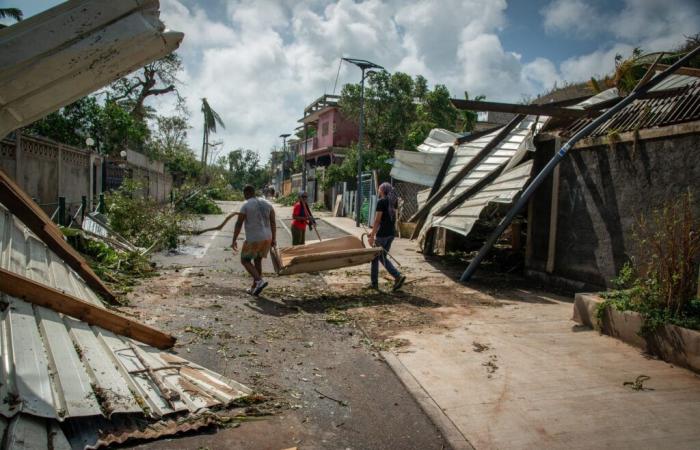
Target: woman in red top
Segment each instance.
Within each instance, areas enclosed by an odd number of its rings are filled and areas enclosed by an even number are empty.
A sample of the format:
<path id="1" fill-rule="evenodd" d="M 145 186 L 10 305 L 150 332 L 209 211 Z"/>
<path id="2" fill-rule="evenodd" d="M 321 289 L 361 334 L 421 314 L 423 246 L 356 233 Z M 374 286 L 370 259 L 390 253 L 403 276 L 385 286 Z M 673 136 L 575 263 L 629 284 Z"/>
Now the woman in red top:
<path id="1" fill-rule="evenodd" d="M 292 244 L 293 246 L 305 244 L 305 231 L 310 222 L 307 212 L 308 210 L 308 206 L 307 202 L 308 196 L 304 190 L 299 193 L 299 200 L 293 205 L 292 218 L 293 218 L 291 230 L 292 234 Z"/>

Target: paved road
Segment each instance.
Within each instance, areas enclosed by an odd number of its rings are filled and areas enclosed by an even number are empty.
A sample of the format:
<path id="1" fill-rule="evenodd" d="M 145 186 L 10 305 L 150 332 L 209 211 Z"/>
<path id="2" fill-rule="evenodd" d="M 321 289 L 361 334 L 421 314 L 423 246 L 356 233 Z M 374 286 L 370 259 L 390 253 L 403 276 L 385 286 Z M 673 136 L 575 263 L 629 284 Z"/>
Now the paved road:
<path id="1" fill-rule="evenodd" d="M 310 293 L 326 286 L 321 276 L 308 274 L 280 277 L 269 274 L 270 286 L 261 297 L 255 298 L 243 293 L 250 281 L 229 248 L 233 226 L 232 221 L 223 230 L 194 237 L 181 254 L 159 255 L 154 259 L 164 268 L 160 276 L 139 287 L 132 297 L 135 308 L 150 323 L 155 323 L 176 335 L 181 343 L 175 350 L 181 355 L 249 386 L 269 398 L 258 408 L 274 413 L 264 420 L 244 423 L 238 428 L 144 444 L 137 448 L 280 449 L 294 447 L 301 449 L 440 449 L 448 447 L 439 432 L 383 360 L 368 346 L 363 334 L 350 323 L 335 325 L 325 320 L 333 305 L 315 301 L 313 307 L 292 308 L 283 303 L 290 299 L 284 288 L 294 283 L 296 293 L 301 283 Z M 322 222 L 319 228 L 322 237 L 341 236 L 342 232 Z M 280 247 L 290 245 L 291 236 L 278 221 Z M 206 227 L 220 223 L 223 216 L 209 216 L 197 226 Z M 278 217 L 288 225 L 290 208 L 278 208 Z M 199 335 L 185 331 L 197 327 L 212 332 Z M 229 212 L 238 208 L 239 203 L 225 203 L 223 208 Z M 268 260 L 263 268 L 272 271 Z"/>

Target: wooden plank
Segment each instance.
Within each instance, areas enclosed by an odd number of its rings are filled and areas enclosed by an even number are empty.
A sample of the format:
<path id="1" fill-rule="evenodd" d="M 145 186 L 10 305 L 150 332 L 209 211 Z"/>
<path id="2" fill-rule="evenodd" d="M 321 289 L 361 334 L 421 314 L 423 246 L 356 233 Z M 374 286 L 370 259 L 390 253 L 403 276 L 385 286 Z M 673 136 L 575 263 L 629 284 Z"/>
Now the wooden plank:
<path id="1" fill-rule="evenodd" d="M 556 253 L 556 243 L 558 219 L 559 191 L 560 177 L 560 167 L 558 164 L 554 169 L 552 181 L 551 207 L 550 214 L 549 237 L 548 242 L 548 253 L 546 265 L 546 272 L 551 274 L 554 270 Z M 560 148 L 560 140 L 558 137 L 555 141 L 555 148 Z"/>
<path id="2" fill-rule="evenodd" d="M 127 336 L 158 348 L 163 349 L 172 347 L 176 341 L 174 337 L 148 326 L 116 314 L 106 309 L 94 305 L 78 298 L 36 282 L 10 271 L 0 268 L 0 290 L 9 295 L 37 305 L 43 306 L 86 322 L 91 325 L 98 326 L 123 336 Z"/>
<path id="3" fill-rule="evenodd" d="M 518 115 L 500 130 L 497 135 L 490 141 L 466 164 L 437 191 L 433 196 L 429 197 L 425 204 L 408 220 L 411 222 L 417 222 L 427 216 L 432 208 L 452 189 L 464 178 L 480 163 L 485 159 L 496 146 L 507 137 L 510 133 L 525 117 L 525 115 Z M 419 232 L 414 230 L 414 235 Z"/>
<path id="4" fill-rule="evenodd" d="M 455 146 L 450 146 L 447 151 L 443 160 L 441 166 L 431 189 L 430 193 L 428 197 L 431 197 L 438 191 L 444 180 L 445 175 L 446 175 L 455 152 Z"/>
<path id="5" fill-rule="evenodd" d="M 467 110 L 501 112 L 517 114 L 535 115 L 566 118 L 578 118 L 591 115 L 588 111 L 579 109 L 573 109 L 556 106 L 530 104 L 526 105 L 495 102 L 478 101 L 458 99 L 452 99 L 450 100 L 457 109 Z"/>
<path id="6" fill-rule="evenodd" d="M 62 232 L 38 206 L 4 171 L 0 169 L 0 198 L 7 209 L 18 218 L 54 252 L 67 264 L 81 276 L 90 287 L 107 301 L 115 302 L 115 296 L 96 274 L 92 270 L 82 256 L 65 241 Z"/>
<path id="7" fill-rule="evenodd" d="M 332 215 L 334 217 L 340 217 L 340 213 L 341 209 L 343 196 L 342 194 L 337 194 L 336 197 Z"/>
<path id="8" fill-rule="evenodd" d="M 700 77 L 700 69 L 696 68 L 686 67 L 681 67 L 675 70 L 675 74 L 691 76 L 696 77 Z M 663 71 L 669 68 L 671 66 L 664 64 L 655 64 L 655 69 Z M 654 64 L 653 62 L 649 65 Z"/>

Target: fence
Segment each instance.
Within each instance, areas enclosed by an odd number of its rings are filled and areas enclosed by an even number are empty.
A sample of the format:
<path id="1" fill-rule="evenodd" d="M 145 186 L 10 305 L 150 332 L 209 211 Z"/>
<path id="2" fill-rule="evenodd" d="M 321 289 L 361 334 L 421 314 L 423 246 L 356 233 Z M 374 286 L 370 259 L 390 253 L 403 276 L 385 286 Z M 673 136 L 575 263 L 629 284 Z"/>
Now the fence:
<path id="1" fill-rule="evenodd" d="M 425 186 L 413 183 L 402 181 L 394 181 L 393 185 L 397 195 L 400 199 L 399 218 L 400 223 L 406 221 L 417 212 L 418 208 L 417 194 L 421 191 L 429 188 Z"/>

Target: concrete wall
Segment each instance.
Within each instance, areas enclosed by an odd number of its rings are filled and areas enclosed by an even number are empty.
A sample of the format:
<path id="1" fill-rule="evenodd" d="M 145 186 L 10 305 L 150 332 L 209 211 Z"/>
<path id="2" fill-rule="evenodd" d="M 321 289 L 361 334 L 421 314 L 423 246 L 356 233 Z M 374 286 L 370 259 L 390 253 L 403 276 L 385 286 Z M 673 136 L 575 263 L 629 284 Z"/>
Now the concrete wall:
<path id="1" fill-rule="evenodd" d="M 529 275 L 544 275 L 551 280 L 569 280 L 580 286 L 607 287 L 624 263 L 633 255 L 638 244 L 634 236 L 637 221 L 641 216 L 661 207 L 688 190 L 692 193 L 696 217 L 700 217 L 700 159 L 696 156 L 700 147 L 700 134 L 685 134 L 639 141 L 636 146 L 631 142 L 619 142 L 612 149 L 607 145 L 572 150 L 560 165 L 555 237 L 553 258 L 547 271 L 550 236 L 550 215 L 552 208 L 552 177 L 540 188 L 531 203 L 529 256 L 526 264 Z M 536 155 L 536 171 L 541 170 L 554 151 L 554 142 L 539 143 Z"/>
<path id="2" fill-rule="evenodd" d="M 13 178 L 27 193 L 37 201 L 47 213 L 51 214 L 56 208 L 59 195 L 65 197 L 69 211 L 75 211 L 79 208 L 82 196 L 87 196 L 89 202 L 101 192 L 101 158 L 89 151 L 60 144 L 44 139 L 21 135 L 19 147 L 14 137 L 2 140 L 0 144 L 0 168 Z"/>

